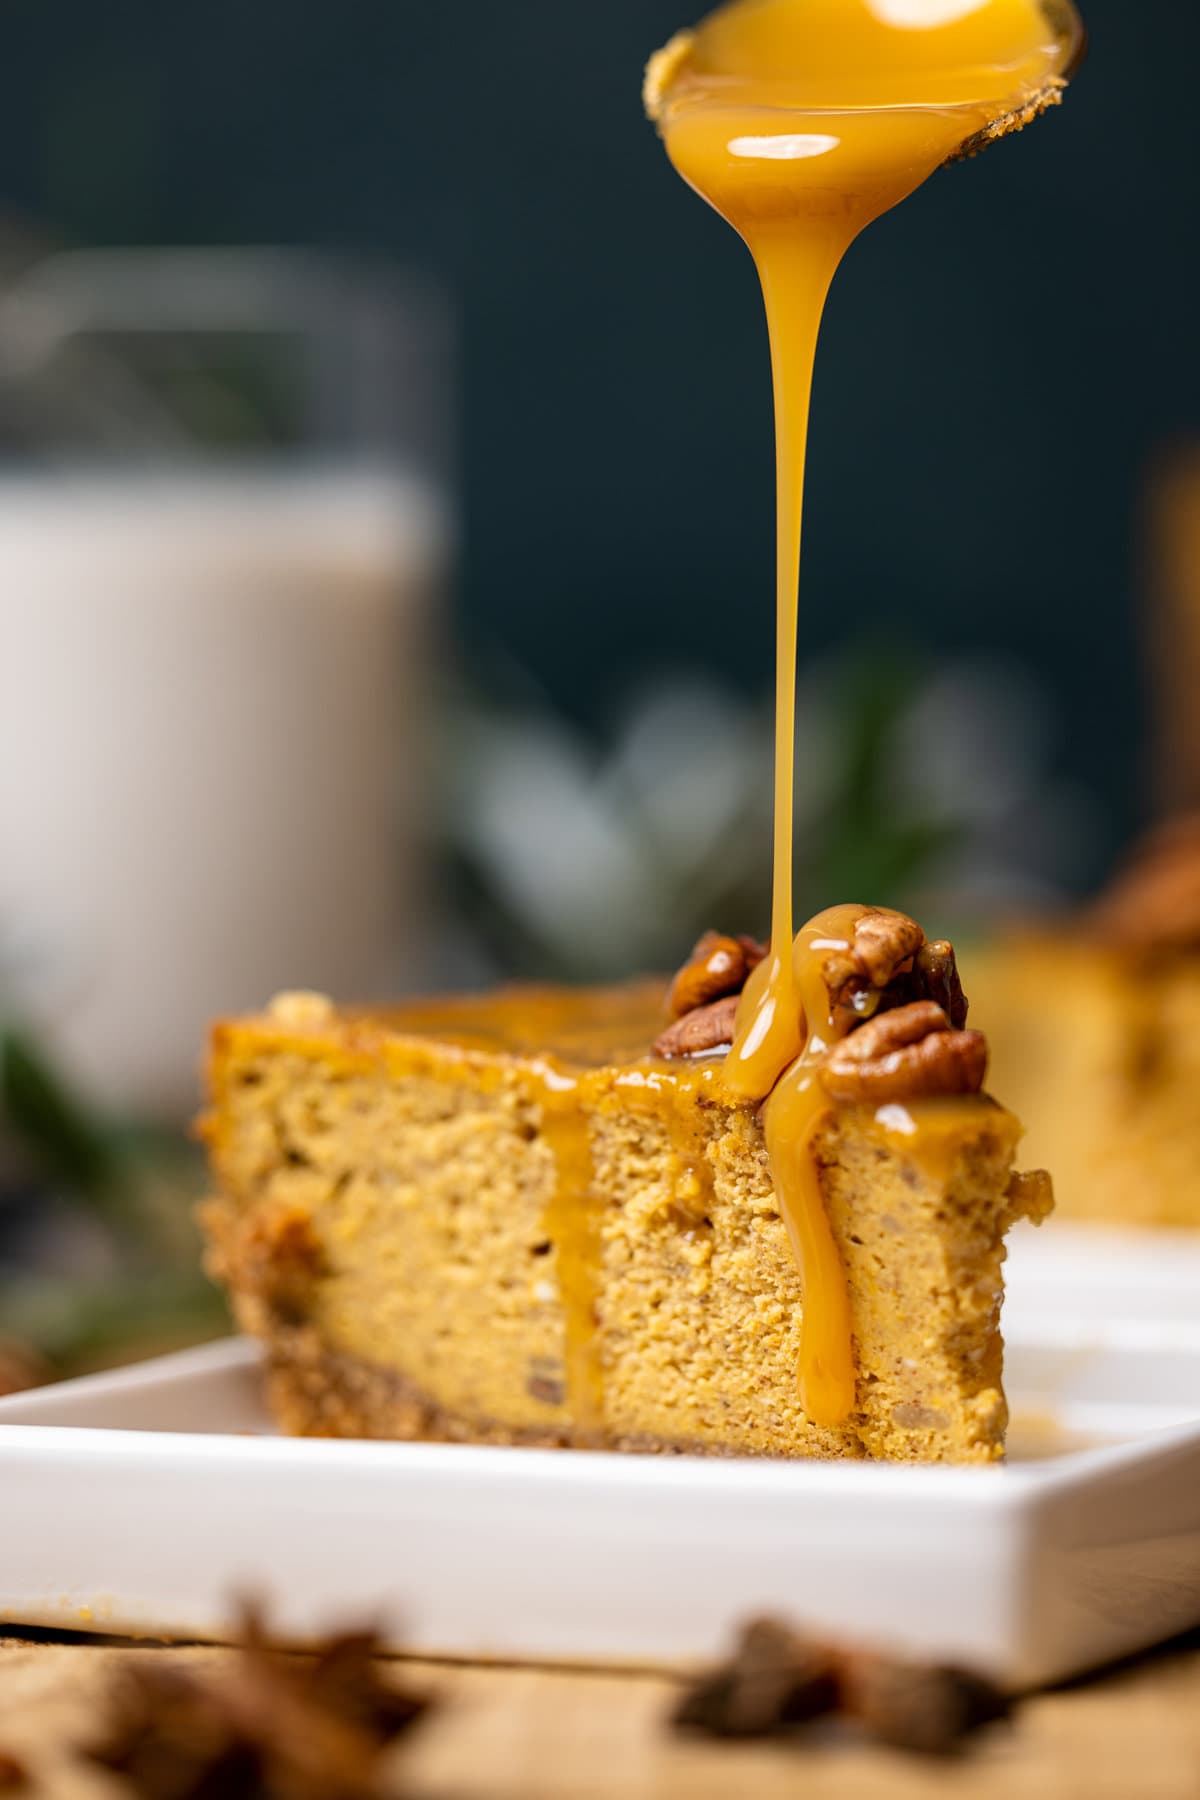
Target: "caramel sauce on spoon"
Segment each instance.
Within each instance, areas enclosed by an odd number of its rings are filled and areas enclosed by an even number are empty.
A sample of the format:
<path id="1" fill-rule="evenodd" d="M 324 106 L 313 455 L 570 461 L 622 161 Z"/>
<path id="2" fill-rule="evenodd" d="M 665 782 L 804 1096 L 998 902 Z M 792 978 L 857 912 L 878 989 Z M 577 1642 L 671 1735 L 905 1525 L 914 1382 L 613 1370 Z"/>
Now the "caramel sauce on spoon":
<path id="1" fill-rule="evenodd" d="M 793 942 L 793 778 L 800 546 L 806 446 L 815 353 L 826 296 L 840 261 L 861 230 L 920 186 L 938 166 L 1055 104 L 1083 49 L 1083 28 L 1070 0 L 733 0 L 656 55 L 647 72 L 646 99 L 676 170 L 739 232 L 755 260 L 766 305 L 775 389 L 778 499 L 774 873 L 771 952 L 747 983 L 723 1079 L 738 1101 L 766 1101 L 765 1129 L 779 1201 L 803 1272 L 805 1299 L 801 1382 L 804 1407 L 815 1423 L 835 1427 L 854 1409 L 854 1368 L 845 1278 L 822 1203 L 811 1140 L 828 1109 L 815 1070 L 835 1031 L 821 972 L 830 944 L 848 943 L 862 908 L 836 908 L 812 921 Z"/>

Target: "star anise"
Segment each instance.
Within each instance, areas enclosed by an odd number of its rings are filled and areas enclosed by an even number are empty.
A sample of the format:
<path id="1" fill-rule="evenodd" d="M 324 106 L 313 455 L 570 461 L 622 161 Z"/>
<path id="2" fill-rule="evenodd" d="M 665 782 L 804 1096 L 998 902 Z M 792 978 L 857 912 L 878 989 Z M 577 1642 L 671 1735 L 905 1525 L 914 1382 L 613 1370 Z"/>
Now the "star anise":
<path id="1" fill-rule="evenodd" d="M 839 1701 L 833 1659 L 824 1649 L 775 1619 L 761 1618 L 744 1627 L 734 1657 L 684 1691 L 672 1719 L 678 1728 L 693 1728 L 715 1737 L 761 1737 L 835 1711 Z"/>
<path id="2" fill-rule="evenodd" d="M 31 1787 L 31 1779 L 24 1763 L 20 1758 L 7 1751 L 0 1750 L 0 1792 L 14 1794 L 28 1791 Z"/>
<path id="3" fill-rule="evenodd" d="M 743 1628 L 731 1659 L 687 1688 L 673 1712 L 673 1725 L 717 1737 L 764 1737 L 788 1734 L 818 1718 L 834 1715 L 856 1722 L 869 1736 L 898 1748 L 926 1754 L 953 1754 L 978 1728 L 1008 1716 L 1011 1707 L 1005 1695 L 987 1680 L 967 1670 L 841 1647 L 801 1633 L 779 1620 L 759 1619 Z"/>
<path id="4" fill-rule="evenodd" d="M 427 1712 L 429 1701 L 382 1680 L 377 1671 L 378 1639 L 369 1631 L 337 1638 L 313 1657 L 289 1656 L 271 1648 L 258 1615 L 248 1609 L 237 1665 L 214 1677 L 175 1667 L 165 1658 L 128 1663 L 111 1697 L 111 1714 L 102 1738 L 83 1749 L 85 1756 L 123 1780 L 129 1793 L 141 1800 L 379 1800 L 382 1758 L 389 1745 Z"/>

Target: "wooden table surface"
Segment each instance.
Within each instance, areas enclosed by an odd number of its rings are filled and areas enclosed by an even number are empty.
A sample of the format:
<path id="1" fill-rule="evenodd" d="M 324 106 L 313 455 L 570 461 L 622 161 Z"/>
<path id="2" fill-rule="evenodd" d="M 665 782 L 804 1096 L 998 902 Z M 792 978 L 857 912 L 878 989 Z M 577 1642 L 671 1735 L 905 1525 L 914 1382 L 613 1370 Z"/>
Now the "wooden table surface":
<path id="1" fill-rule="evenodd" d="M 922 1796 L 1005 1800 L 1200 1800 L 1200 1632 L 1164 1650 L 1094 1680 L 1025 1701 L 1012 1726 L 995 1728 L 960 1762 L 936 1763 L 871 1748 L 833 1734 L 741 1748 L 680 1739 L 663 1727 L 675 1686 L 662 1677 L 396 1662 L 393 1667 L 406 1684 L 434 1690 L 441 1704 L 429 1722 L 395 1753 L 393 1792 L 410 1800 L 693 1800 L 916 1800 Z M 212 1671 L 227 1665 L 234 1652 L 197 1648 L 115 1648 L 96 1643 L 0 1638 L 0 1749 L 20 1756 L 53 1800 L 104 1800 L 124 1790 L 75 1764 L 69 1746 L 94 1733 L 117 1664 L 133 1657 L 167 1658 Z"/>

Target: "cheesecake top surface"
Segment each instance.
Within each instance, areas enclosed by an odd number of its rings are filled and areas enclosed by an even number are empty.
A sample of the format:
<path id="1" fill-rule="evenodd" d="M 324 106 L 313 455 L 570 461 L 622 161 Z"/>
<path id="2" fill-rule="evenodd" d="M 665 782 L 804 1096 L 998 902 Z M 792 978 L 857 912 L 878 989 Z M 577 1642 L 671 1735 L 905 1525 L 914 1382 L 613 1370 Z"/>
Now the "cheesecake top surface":
<path id="1" fill-rule="evenodd" d="M 644 977 L 613 986 L 587 987 L 547 984 L 512 984 L 487 993 L 418 998 L 383 1006 L 337 1006 L 324 995 L 302 992 L 280 994 L 263 1013 L 219 1023 L 216 1038 L 245 1051 L 291 1049 L 349 1064 L 377 1062 L 404 1068 L 423 1044 L 430 1052 L 461 1051 L 475 1066 L 524 1069 L 542 1087 L 561 1093 L 641 1092 L 648 1103 L 673 1095 L 757 1110 L 725 1093 L 721 1078 L 724 1050 L 677 1059 L 656 1055 L 652 1047 L 663 1025 L 668 984 L 660 977 Z M 905 1096 L 902 1104 L 864 1105 L 895 1149 L 923 1147 L 937 1157 L 974 1132 L 1003 1129 L 1019 1136 L 1018 1122 L 987 1093 Z"/>
<path id="2" fill-rule="evenodd" d="M 523 1058 L 547 1056 L 574 1068 L 587 1069 L 655 1060 L 649 1050 L 663 1026 L 666 978 L 648 977 L 609 987 L 579 987 L 545 984 L 509 985 L 484 995 L 443 996 L 416 1000 L 391 1007 L 342 1014 L 350 1024 L 360 1021 L 393 1035 L 429 1038 L 464 1048 Z"/>
<path id="3" fill-rule="evenodd" d="M 667 981 L 659 977 L 647 977 L 608 987 L 580 987 L 546 984 L 512 984 L 484 994 L 425 997 L 383 1006 L 335 1006 L 320 994 L 281 994 L 263 1014 L 237 1024 L 278 1036 L 337 1043 L 349 1051 L 374 1049 L 387 1040 L 423 1040 L 496 1057 L 549 1060 L 578 1071 L 642 1063 L 667 1069 L 668 1063 L 651 1055 L 651 1047 L 663 1026 Z"/>
<path id="4" fill-rule="evenodd" d="M 652 976 L 610 986 L 511 985 L 480 995 L 416 999 L 390 1006 L 340 1007 L 319 992 L 279 994 L 263 1015 L 218 1024 L 213 1049 L 266 1042 L 350 1064 L 381 1060 L 390 1065 L 452 1052 L 498 1071 L 516 1066 L 536 1072 L 551 1089 L 606 1083 L 681 1090 L 755 1110 L 775 1084 L 759 1092 L 729 1078 L 729 1056 L 736 1053 L 739 1029 L 774 991 L 761 978 L 776 971 L 767 947 L 752 937 L 705 932 L 671 982 Z M 967 1004 L 949 941 L 930 942 L 915 921 L 888 908 L 847 904 L 818 914 L 798 936 L 789 962 L 798 974 L 785 999 L 796 1008 L 794 1032 L 799 1060 L 788 1073 L 814 1119 L 823 1107 L 969 1098 L 982 1095 L 988 1048 L 983 1033 L 967 1029 Z"/>

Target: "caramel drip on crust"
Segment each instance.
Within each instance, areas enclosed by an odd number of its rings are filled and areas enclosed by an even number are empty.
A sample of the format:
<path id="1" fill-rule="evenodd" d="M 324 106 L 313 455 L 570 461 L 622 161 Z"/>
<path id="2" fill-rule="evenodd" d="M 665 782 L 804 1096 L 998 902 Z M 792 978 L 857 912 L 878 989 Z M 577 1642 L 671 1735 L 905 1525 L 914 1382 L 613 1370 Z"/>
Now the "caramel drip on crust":
<path id="1" fill-rule="evenodd" d="M 564 1366 L 565 1398 L 578 1444 L 600 1448 L 605 1440 L 605 1394 L 598 1327 L 603 1255 L 601 1221 L 587 1117 L 579 1103 L 578 1080 L 562 1068 L 546 1062 L 533 1065 L 541 1114 L 541 1135 L 554 1158 L 554 1185 L 544 1215 L 544 1233 L 554 1247 L 559 1293 L 564 1319 Z"/>

